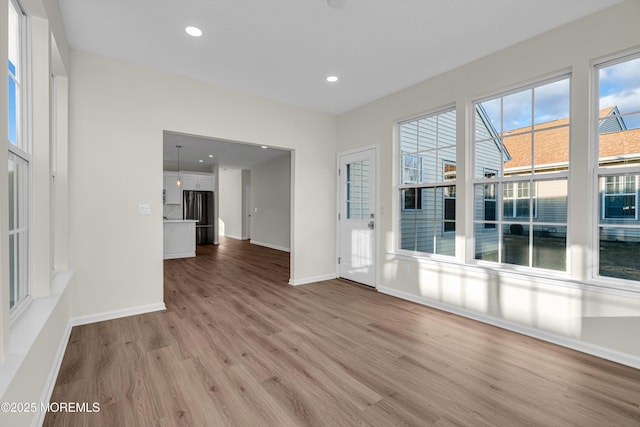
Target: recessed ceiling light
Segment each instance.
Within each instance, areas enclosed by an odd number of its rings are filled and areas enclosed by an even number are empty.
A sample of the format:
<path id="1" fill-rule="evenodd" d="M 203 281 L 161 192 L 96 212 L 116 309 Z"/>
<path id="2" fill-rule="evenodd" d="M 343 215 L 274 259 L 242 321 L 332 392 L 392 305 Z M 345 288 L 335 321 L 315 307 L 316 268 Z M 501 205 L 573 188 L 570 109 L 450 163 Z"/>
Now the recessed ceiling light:
<path id="1" fill-rule="evenodd" d="M 269 147 L 265 145 L 262 145 L 261 147 L 262 149 L 266 149 Z"/>
<path id="2" fill-rule="evenodd" d="M 203 34 L 201 30 L 198 28 L 193 26 L 189 26 L 185 28 L 186 33 L 194 37 L 199 37 Z"/>
<path id="3" fill-rule="evenodd" d="M 211 154 L 210 153 L 209 158 L 213 158 L 215 156 Z"/>
<path id="4" fill-rule="evenodd" d="M 327 82 L 334 83 L 338 81 L 339 80 L 338 76 L 332 75 L 330 77 L 329 75 L 326 79 Z"/>
<path id="5" fill-rule="evenodd" d="M 199 161 L 200 163 L 204 162 L 204 160 L 200 159 Z"/>

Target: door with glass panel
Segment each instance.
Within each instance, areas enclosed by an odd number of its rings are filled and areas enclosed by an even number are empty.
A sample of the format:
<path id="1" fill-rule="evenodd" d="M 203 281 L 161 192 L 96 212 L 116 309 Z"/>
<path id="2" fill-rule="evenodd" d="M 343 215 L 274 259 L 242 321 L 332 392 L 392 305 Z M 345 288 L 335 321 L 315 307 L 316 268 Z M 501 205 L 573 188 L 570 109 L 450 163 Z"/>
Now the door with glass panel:
<path id="1" fill-rule="evenodd" d="M 376 264 L 375 260 L 376 246 L 375 183 L 375 148 L 341 156 L 339 164 L 340 194 L 339 221 L 339 238 L 338 271 L 340 277 L 375 287 L 376 281 Z"/>

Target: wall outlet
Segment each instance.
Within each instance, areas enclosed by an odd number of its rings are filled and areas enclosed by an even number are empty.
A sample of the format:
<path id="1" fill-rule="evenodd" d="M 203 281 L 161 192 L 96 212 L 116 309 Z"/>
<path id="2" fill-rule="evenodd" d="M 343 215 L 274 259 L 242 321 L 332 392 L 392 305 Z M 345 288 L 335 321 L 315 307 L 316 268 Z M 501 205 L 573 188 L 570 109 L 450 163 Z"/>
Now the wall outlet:
<path id="1" fill-rule="evenodd" d="M 149 204 L 139 204 L 138 207 L 138 215 L 151 215 L 151 205 Z"/>

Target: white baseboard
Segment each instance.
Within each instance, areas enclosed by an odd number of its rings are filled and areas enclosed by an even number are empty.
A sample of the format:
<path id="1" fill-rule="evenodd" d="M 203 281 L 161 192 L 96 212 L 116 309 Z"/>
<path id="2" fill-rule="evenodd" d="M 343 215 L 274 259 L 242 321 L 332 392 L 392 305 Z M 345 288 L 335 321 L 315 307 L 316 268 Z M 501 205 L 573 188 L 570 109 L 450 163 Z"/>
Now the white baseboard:
<path id="1" fill-rule="evenodd" d="M 165 310 L 166 308 L 165 303 L 158 303 L 142 306 L 134 307 L 89 315 L 81 316 L 70 319 L 71 326 L 77 326 L 125 317 Z"/>
<path id="2" fill-rule="evenodd" d="M 518 324 L 517 323 L 489 316 L 470 310 L 465 309 L 405 292 L 390 288 L 382 287 L 378 287 L 377 290 L 382 293 L 458 315 L 538 339 L 565 347 L 588 354 L 638 369 L 640 369 L 640 358 L 629 354 L 590 344 L 580 340 L 562 336 L 557 334 Z"/>
<path id="3" fill-rule="evenodd" d="M 332 273 L 332 274 L 323 275 L 304 278 L 298 279 L 290 279 L 289 284 L 293 286 L 297 286 L 307 284 L 318 282 L 335 279 L 338 278 L 336 274 Z"/>
<path id="4" fill-rule="evenodd" d="M 195 257 L 197 253 L 193 252 L 183 252 L 179 253 L 174 253 L 164 254 L 163 257 L 164 260 L 171 259 L 186 258 Z"/>
<path id="5" fill-rule="evenodd" d="M 266 243 L 253 240 L 250 240 L 250 243 L 253 244 L 260 246 L 267 247 L 269 248 L 287 252 L 290 252 L 290 248 L 274 245 Z"/>
<path id="6" fill-rule="evenodd" d="M 234 235 L 224 234 L 223 236 L 227 238 L 230 238 L 238 240 L 247 240 L 247 238 L 244 238 L 240 236 Z"/>

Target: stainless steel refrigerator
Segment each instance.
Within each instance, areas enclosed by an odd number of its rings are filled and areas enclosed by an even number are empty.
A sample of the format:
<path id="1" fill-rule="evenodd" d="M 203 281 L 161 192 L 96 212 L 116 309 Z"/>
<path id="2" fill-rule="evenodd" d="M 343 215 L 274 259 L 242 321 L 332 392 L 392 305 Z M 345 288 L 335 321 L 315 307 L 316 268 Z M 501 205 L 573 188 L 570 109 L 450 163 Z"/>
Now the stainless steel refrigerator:
<path id="1" fill-rule="evenodd" d="M 214 193 L 211 191 L 199 191 L 185 190 L 183 193 L 183 219 L 194 219 L 198 221 L 196 224 L 196 244 L 214 244 L 215 223 L 214 222 Z"/>

